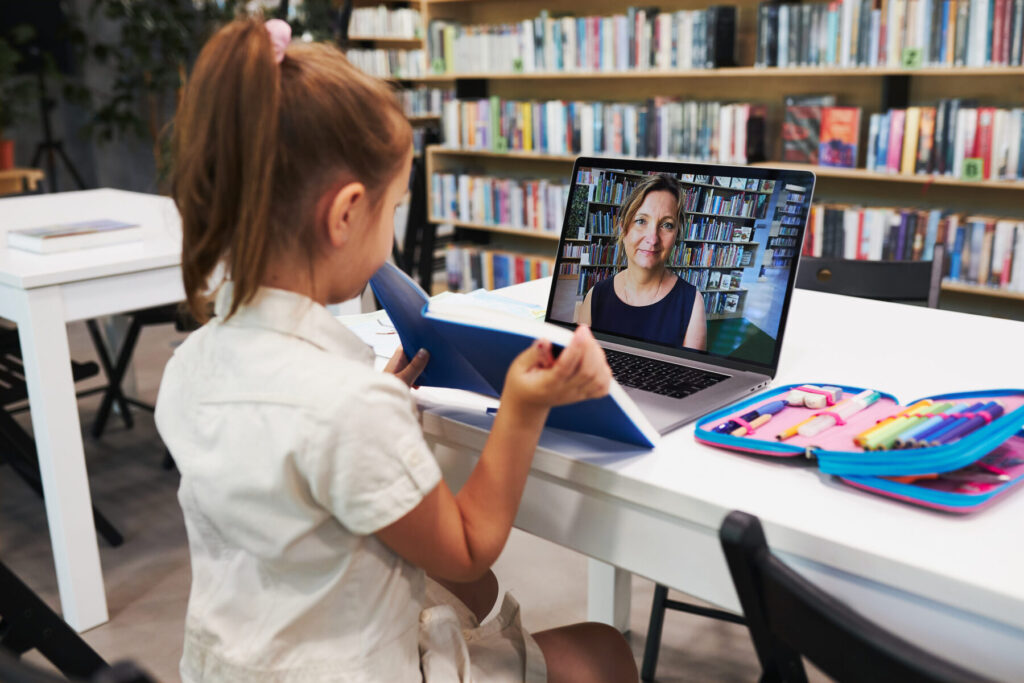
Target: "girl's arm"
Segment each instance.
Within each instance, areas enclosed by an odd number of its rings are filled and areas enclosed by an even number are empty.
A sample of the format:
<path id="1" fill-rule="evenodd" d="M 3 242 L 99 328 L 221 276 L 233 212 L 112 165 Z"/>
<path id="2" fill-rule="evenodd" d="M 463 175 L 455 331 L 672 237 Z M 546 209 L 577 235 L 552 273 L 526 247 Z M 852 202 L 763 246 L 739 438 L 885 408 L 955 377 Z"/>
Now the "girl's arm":
<path id="1" fill-rule="evenodd" d="M 443 481 L 410 512 L 396 522 L 377 532 L 378 538 L 402 557 L 434 576 L 455 581 L 471 581 L 483 575 L 499 556 L 512 526 L 540 434 L 551 407 L 607 395 L 611 375 L 602 351 L 586 327 L 579 327 L 571 344 L 552 362 L 549 342 L 537 342 L 517 357 L 508 372 L 499 410 L 479 461 L 462 489 L 455 496 Z"/>
<path id="2" fill-rule="evenodd" d="M 707 324 L 704 303 L 702 294 L 698 291 L 695 295 L 689 323 L 683 341 L 683 347 L 702 351 L 706 350 L 707 340 Z"/>

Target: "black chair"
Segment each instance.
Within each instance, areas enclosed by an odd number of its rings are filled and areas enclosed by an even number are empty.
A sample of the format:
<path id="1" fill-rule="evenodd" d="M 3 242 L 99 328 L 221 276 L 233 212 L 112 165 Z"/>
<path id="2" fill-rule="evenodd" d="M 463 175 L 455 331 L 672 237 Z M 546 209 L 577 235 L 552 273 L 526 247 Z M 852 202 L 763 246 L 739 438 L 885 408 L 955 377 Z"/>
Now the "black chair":
<path id="1" fill-rule="evenodd" d="M 95 683 L 152 683 L 152 679 L 131 662 L 120 662 L 111 667 L 43 601 L 7 567 L 0 561 L 0 681 L 7 683 L 51 683 L 68 680 L 19 661 L 22 654 L 34 648 L 70 680 Z"/>
<path id="2" fill-rule="evenodd" d="M 43 601 L 7 567 L 0 561 L 0 647 L 18 657 L 32 649 L 36 649 L 64 675 L 86 678 L 107 667 L 107 663 Z"/>
<path id="3" fill-rule="evenodd" d="M 14 472 L 28 484 L 40 497 L 44 495 L 35 442 L 14 418 L 11 413 L 26 409 L 28 395 L 21 355 L 17 329 L 0 329 L 0 465 L 9 464 Z M 110 545 L 116 547 L 122 544 L 124 538 L 114 526 L 94 505 L 93 513 L 96 530 Z M 80 363 L 72 361 L 72 373 L 75 383 L 98 374 L 99 368 L 95 363 Z"/>
<path id="4" fill-rule="evenodd" d="M 178 331 L 190 331 L 199 326 L 193 319 L 183 312 L 179 304 L 170 304 L 141 310 L 130 313 L 130 323 L 115 359 L 111 359 L 97 323 L 94 319 L 87 320 L 87 327 L 101 365 L 108 379 L 108 384 L 104 391 L 104 395 L 94 420 L 91 431 L 94 438 L 100 438 L 107 424 L 112 407 L 116 403 L 126 428 L 131 429 L 134 423 L 129 405 L 153 412 L 155 406 L 125 395 L 122 388 L 122 383 L 138 341 L 142 328 L 149 325 L 174 324 Z"/>
<path id="5" fill-rule="evenodd" d="M 944 247 L 936 244 L 932 261 L 875 261 L 801 257 L 796 278 L 796 287 L 804 289 L 888 301 L 920 301 L 935 309 L 938 305 L 943 269 Z"/>
<path id="6" fill-rule="evenodd" d="M 759 519 L 736 510 L 727 516 L 720 529 L 720 539 L 763 672 L 761 683 L 788 682 L 806 683 L 807 679 L 801 656 L 805 657 L 825 673 L 838 681 L 911 682 L 964 682 L 985 680 L 970 672 L 932 655 L 901 639 L 860 615 L 845 604 L 816 587 L 784 564 L 770 552 Z"/>

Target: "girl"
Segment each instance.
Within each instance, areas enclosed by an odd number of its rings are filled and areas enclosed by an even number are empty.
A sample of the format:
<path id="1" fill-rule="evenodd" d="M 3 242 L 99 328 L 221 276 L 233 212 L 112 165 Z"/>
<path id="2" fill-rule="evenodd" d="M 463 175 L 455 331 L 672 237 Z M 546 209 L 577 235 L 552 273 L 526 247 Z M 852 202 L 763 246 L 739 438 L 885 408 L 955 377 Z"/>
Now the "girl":
<path id="1" fill-rule="evenodd" d="M 216 291 L 215 318 L 181 344 L 165 371 L 157 406 L 157 425 L 182 474 L 179 496 L 189 537 L 192 577 L 181 672 L 184 680 L 509 681 L 537 680 L 636 681 L 636 666 L 624 638 L 608 626 L 582 624 L 536 634 L 522 632 L 515 601 L 507 595 L 496 618 L 480 626 L 498 593 L 490 569 L 506 541 L 549 408 L 606 394 L 610 376 L 602 351 L 584 326 L 555 362 L 542 340 L 520 355 L 509 369 L 499 413 L 475 471 L 456 496 L 448 489 L 423 438 L 408 387 L 428 361 L 422 351 L 410 363 L 399 353 L 384 373 L 373 371 L 373 353 L 334 319 L 323 306 L 357 296 L 391 250 L 394 212 L 406 191 L 411 161 L 411 130 L 386 85 L 359 72 L 335 49 L 321 45 L 289 45 L 287 24 L 249 20 L 229 24 L 210 40 L 200 55 L 176 122 L 173 192 L 183 223 L 183 277 L 188 304 L 200 320 L 209 312 L 204 295 L 219 267 L 229 275 Z"/>

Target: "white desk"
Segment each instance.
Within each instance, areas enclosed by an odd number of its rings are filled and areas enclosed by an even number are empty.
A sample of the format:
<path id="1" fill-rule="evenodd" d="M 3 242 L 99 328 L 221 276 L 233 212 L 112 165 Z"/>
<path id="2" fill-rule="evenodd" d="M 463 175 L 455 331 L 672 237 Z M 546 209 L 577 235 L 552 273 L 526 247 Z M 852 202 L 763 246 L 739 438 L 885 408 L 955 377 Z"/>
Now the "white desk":
<path id="1" fill-rule="evenodd" d="M 538 449 L 516 523 L 519 528 L 590 556 L 590 617 L 623 627 L 629 607 L 629 572 L 636 573 L 738 613 L 739 607 L 716 535 L 722 520 L 734 508 L 760 516 L 772 548 L 800 572 L 867 615 L 921 646 L 1000 680 L 1024 680 L 1024 492 L 1018 490 L 988 509 L 963 518 L 915 508 L 840 485 L 812 468 L 757 460 L 696 443 L 691 425 L 670 434 L 651 452 L 584 436 L 547 429 Z M 830 382 L 888 390 L 903 401 L 949 391 L 1024 386 L 1024 327 L 1022 323 L 797 290 L 794 296 L 776 383 Z M 485 440 L 491 420 L 481 410 L 430 406 L 424 413 L 424 430 L 434 443 L 446 477 L 456 488 L 465 480 Z M 547 280 L 502 292 L 538 303 L 546 298 Z M 420 390 L 421 402 L 431 402 L 431 390 Z"/>
<path id="2" fill-rule="evenodd" d="M 6 235 L 0 234 L 0 314 L 18 325 L 60 595 L 64 619 L 79 632 L 107 621 L 108 615 L 90 499 L 75 392 L 71 373 L 66 323 L 183 300 L 180 266 L 180 220 L 172 201 L 165 197 L 105 189 L 4 199 L 0 200 L 0 233 L 11 229 L 100 218 L 137 222 L 147 230 L 143 241 L 54 254 L 40 255 L 6 248 Z"/>

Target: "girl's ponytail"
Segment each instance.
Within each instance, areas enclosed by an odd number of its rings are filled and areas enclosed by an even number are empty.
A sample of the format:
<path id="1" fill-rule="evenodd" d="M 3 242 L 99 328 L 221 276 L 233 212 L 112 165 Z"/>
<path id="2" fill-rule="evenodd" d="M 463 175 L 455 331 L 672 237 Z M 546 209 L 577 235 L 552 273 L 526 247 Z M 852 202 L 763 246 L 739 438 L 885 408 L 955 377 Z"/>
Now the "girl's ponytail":
<path id="1" fill-rule="evenodd" d="M 401 166 L 411 147 L 411 130 L 391 89 L 383 82 L 356 70 L 338 49 L 324 45 L 291 44 L 278 64 L 268 29 L 261 20 L 238 20 L 224 27 L 202 48 L 175 123 L 173 194 L 183 221 L 183 278 L 189 308 L 201 322 L 209 318 L 206 296 L 212 274 L 222 261 L 234 286 L 228 317 L 253 297 L 263 279 L 270 255 L 304 255 L 312 263 L 316 247 L 314 224 L 316 202 L 342 179 L 364 183 L 373 202 Z"/>

